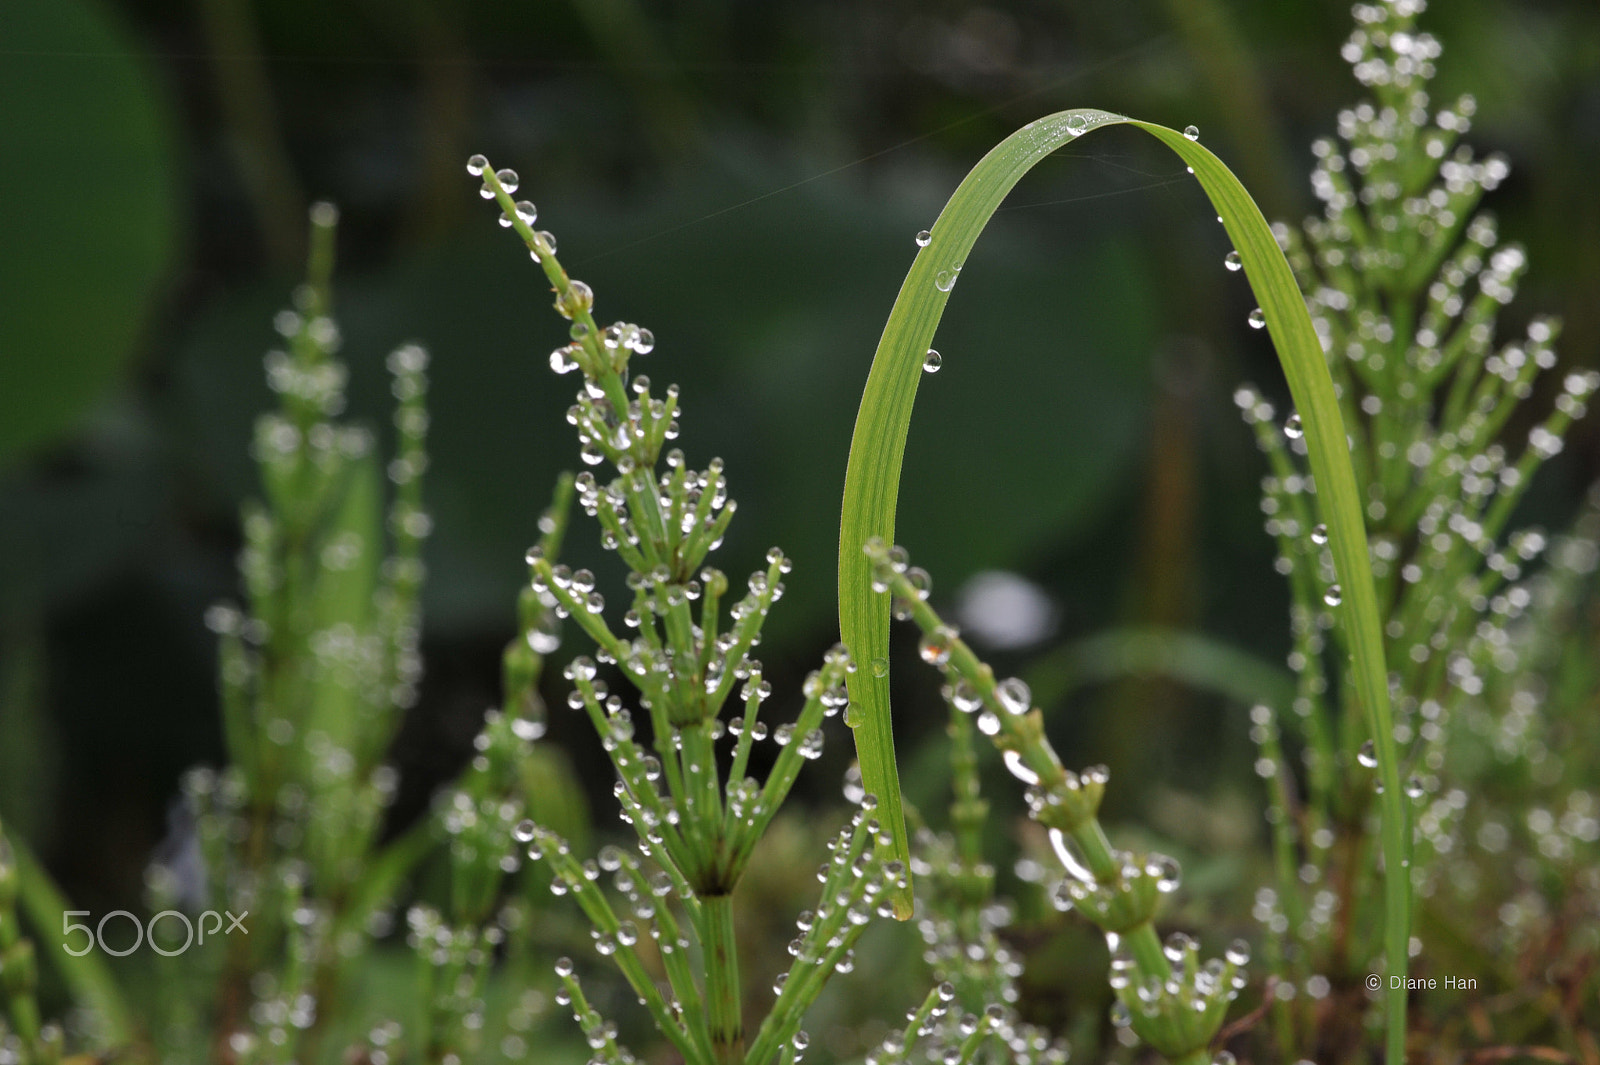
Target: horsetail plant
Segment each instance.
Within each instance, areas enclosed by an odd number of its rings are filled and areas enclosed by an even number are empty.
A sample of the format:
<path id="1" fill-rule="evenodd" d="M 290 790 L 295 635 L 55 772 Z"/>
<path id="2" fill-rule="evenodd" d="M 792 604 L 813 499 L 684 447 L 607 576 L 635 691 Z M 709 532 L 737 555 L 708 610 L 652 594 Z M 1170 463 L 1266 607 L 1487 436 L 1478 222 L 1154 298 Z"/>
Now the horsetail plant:
<path id="1" fill-rule="evenodd" d="M 1029 815 L 1047 830 L 1052 847 L 1067 873 L 1052 896 L 1057 908 L 1077 911 L 1103 932 L 1111 955 L 1111 985 L 1118 998 L 1111 1019 L 1120 1028 L 1128 1028 L 1168 1059 L 1181 1065 L 1210 1065 L 1214 1060 L 1210 1048 L 1228 1008 L 1246 982 L 1242 970 L 1250 955 L 1243 940 L 1231 944 L 1224 957 L 1201 964 L 1198 943 L 1181 931 L 1162 941 L 1154 927 L 1160 900 L 1179 887 L 1177 860 L 1159 853 L 1138 854 L 1113 848 L 1098 820 L 1098 808 L 1110 775 L 1105 766 L 1091 766 L 1079 773 L 1064 768 L 1044 732 L 1043 716 L 1033 705 L 1027 683 L 1016 677 L 999 680 L 927 601 L 931 581 L 926 572 L 911 565 L 904 549 L 873 540 L 864 549 L 872 568 L 874 592 L 891 595 L 896 617 L 914 622 L 922 632 L 920 658 L 942 671 L 950 688 L 949 702 L 959 712 L 977 715 L 977 729 L 992 739 L 1010 773 L 1026 786 Z"/>
<path id="2" fill-rule="evenodd" d="M 877 798 L 861 794 L 856 814 L 831 844 L 818 907 L 803 916 L 770 1011 L 751 1034 L 746 1031 L 731 899 L 753 852 L 804 765 L 823 751 L 822 724 L 848 704 L 846 678 L 856 667 L 842 647 L 835 647 L 803 684 L 804 703 L 795 719 L 773 727 L 760 713 L 772 690 L 753 651 L 770 608 L 781 597 L 790 562 L 777 547 L 722 617 L 731 582 L 705 560 L 720 544 L 735 510 L 718 458 L 697 472 L 674 446 L 682 414 L 676 385 L 655 396 L 647 376 L 632 373 L 631 363 L 656 347 L 650 330 L 622 321 L 602 328 L 593 316 L 593 291 L 561 268 L 551 234 L 533 228 L 538 213 L 528 201 L 513 201 L 518 176 L 474 155 L 467 166 L 550 280 L 558 313 L 570 321 L 569 340 L 549 356 L 556 373 L 579 372 L 583 381 L 567 419 L 578 429 L 583 463 L 616 471 L 605 483 L 587 469 L 575 479 L 578 503 L 601 527 L 602 543 L 628 567 L 625 636 L 611 629 L 594 573 L 555 564 L 542 545 L 528 551 L 532 591 L 594 640 L 596 656 L 578 656 L 566 667 L 570 707 L 588 715 L 617 773 L 614 794 L 638 839 L 637 854 L 609 845 L 595 859 L 581 860 L 558 834 L 528 818 L 514 833 L 550 871 L 552 892 L 573 897 L 592 924 L 595 950 L 618 968 L 662 1035 L 686 1062 L 705 1065 L 799 1061 L 809 1042 L 801 1021 L 831 975 L 853 968 L 853 946 L 874 913 L 893 913 L 888 899 L 908 885 L 906 866 L 881 854 L 888 836 L 875 815 Z M 556 972 L 598 1062 L 635 1060 L 583 993 L 574 963 L 562 958 Z M 608 666 L 634 687 L 649 722 L 649 747 L 637 739 L 632 711 L 599 673 Z M 780 749 L 764 783 L 748 775 L 754 745 L 770 738 Z M 724 777 L 716 748 L 725 737 L 732 740 L 731 762 Z M 621 913 L 599 881 L 606 875 L 628 908 Z M 658 953 L 666 987 L 658 986 L 646 953 Z M 740 712 L 725 722 L 721 713 L 731 698 Z"/>
<path id="3" fill-rule="evenodd" d="M 456 783 L 439 795 L 435 817 L 439 835 L 448 841 L 449 897 L 446 911 L 419 901 L 407 910 L 408 942 L 418 957 L 418 1030 L 406 1033 L 428 1065 L 470 1060 L 480 1051 L 486 1022 L 485 988 L 502 945 L 528 918 L 518 899 L 502 900 L 502 887 L 523 865 L 517 841 L 528 842 L 520 826 L 530 810 L 538 811 L 538 798 L 523 787 L 523 774 L 535 742 L 546 732 L 545 709 L 536 691 L 545 655 L 559 645 L 559 629 L 552 612 L 530 585 L 518 599 L 518 632 L 503 653 L 504 701 L 501 708 L 488 711 L 473 744 L 475 755 Z M 544 557 L 557 557 L 566 530 L 573 493 L 572 476 L 559 477 L 552 503 L 540 520 L 539 550 Z M 526 1045 L 514 1038 L 511 1048 Z"/>
<path id="4" fill-rule="evenodd" d="M 998 931 L 1010 923 L 1013 907 L 995 897 L 995 869 L 984 857 L 983 840 L 989 829 L 989 804 L 981 795 L 972 719 L 956 705 L 954 688 L 945 685 L 942 694 L 950 709 L 950 830 L 938 833 L 922 822 L 914 809 L 908 809 L 908 820 L 914 825 L 912 869 L 919 881 L 917 929 L 925 946 L 924 959 L 939 984 L 940 1005 L 925 1015 L 914 1015 L 905 1032 L 885 1043 L 877 1060 L 869 1056 L 867 1065 L 881 1065 L 906 1060 L 919 1035 L 930 1037 L 923 1056 L 936 1062 L 963 1044 L 980 1012 L 991 1024 L 991 1037 L 983 1045 L 977 1061 L 1023 1065 L 1063 1065 L 1070 1058 L 1068 1045 L 1037 1026 L 1020 1021 L 1014 1008 L 1021 997 L 1018 982 L 1024 969 L 1021 960 L 1001 938 Z"/>
<path id="5" fill-rule="evenodd" d="M 371 941 L 367 927 L 428 840 L 419 832 L 380 846 L 379 830 L 398 781 L 385 759 L 404 710 L 414 705 L 420 672 L 418 595 L 423 577 L 420 546 L 431 524 L 419 497 L 424 466 L 426 352 L 412 343 L 391 353 L 397 450 L 386 471 L 395 491 L 386 516 L 393 551 L 385 556 L 384 474 L 370 431 L 341 423 L 347 369 L 336 356 L 341 336 L 330 311 L 336 209 L 323 202 L 312 207 L 308 279 L 274 323 L 287 346 L 266 356 L 267 379 L 281 406 L 257 422 L 254 447 L 266 499 L 246 509 L 240 566 L 249 607 L 218 605 L 207 612 L 206 623 L 220 638 L 220 684 L 228 765 L 221 773 L 196 769 L 184 781 L 206 869 L 206 883 L 185 885 L 169 867 L 155 866 L 150 879 L 156 901 L 172 905 L 184 894 L 208 893 L 249 914 L 249 935 L 232 937 L 214 980 L 214 1055 L 223 1060 L 270 1063 L 309 1059 L 340 1004 L 340 975 Z"/>
<path id="6" fill-rule="evenodd" d="M 1355 7 L 1357 26 L 1342 52 L 1373 98 L 1339 114 L 1338 139 L 1317 140 L 1312 187 L 1325 208 L 1299 231 L 1279 229 L 1336 385 L 1366 518 L 1395 712 L 1391 736 L 1405 769 L 1405 795 L 1416 814 L 1403 863 L 1420 887 L 1454 837 L 1441 827 L 1458 820 L 1472 790 L 1446 760 L 1454 723 L 1485 705 L 1485 688 L 1524 669 L 1511 630 L 1535 599 L 1523 577 L 1550 543 L 1542 529 L 1511 530 L 1510 521 L 1536 470 L 1562 447 L 1563 436 L 1600 383 L 1595 372 L 1566 374 L 1551 412 L 1528 429 L 1522 447 L 1507 441 L 1508 425 L 1532 394 L 1537 375 L 1556 366 L 1557 322 L 1535 316 L 1523 337 L 1496 345 L 1496 317 L 1528 264 L 1521 247 L 1499 244 L 1494 219 L 1476 207 L 1509 171 L 1503 156 L 1476 157 L 1459 142 L 1476 107 L 1470 95 L 1434 110 L 1427 90 L 1441 49 L 1435 38 L 1414 28 L 1421 0 Z M 1260 903 L 1278 976 L 1309 994 L 1277 1006 L 1278 1044 L 1288 1054 L 1306 1054 L 1358 1040 L 1365 999 L 1353 990 L 1371 955 L 1366 884 L 1376 870 L 1360 842 L 1374 793 L 1393 784 L 1373 779 L 1374 745 L 1352 727 L 1354 691 L 1343 665 L 1350 650 L 1348 633 L 1333 622 L 1343 595 L 1312 500 L 1323 481 L 1306 470 L 1303 422 L 1293 412 L 1280 427 L 1271 404 L 1247 386 L 1235 398 L 1270 462 L 1261 505 L 1292 593 L 1290 665 L 1299 680 L 1291 707 L 1257 706 L 1252 712 L 1259 771 L 1269 784 L 1278 885 Z M 1305 758 L 1303 782 L 1283 753 L 1284 733 Z M 1337 1009 L 1314 1009 L 1335 988 Z"/>

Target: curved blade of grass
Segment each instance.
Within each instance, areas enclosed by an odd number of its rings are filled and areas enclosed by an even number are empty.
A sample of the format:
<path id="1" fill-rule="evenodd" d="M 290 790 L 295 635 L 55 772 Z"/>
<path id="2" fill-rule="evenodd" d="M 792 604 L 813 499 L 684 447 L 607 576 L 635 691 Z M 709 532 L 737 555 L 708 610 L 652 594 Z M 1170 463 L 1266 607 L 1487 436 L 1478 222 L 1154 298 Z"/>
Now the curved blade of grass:
<path id="1" fill-rule="evenodd" d="M 888 602 L 871 591 L 869 566 L 861 546 L 874 535 L 892 543 L 901 466 L 921 365 L 947 301 L 949 288 L 981 232 L 1008 192 L 1033 165 L 1080 135 L 1108 125 L 1125 124 L 1145 130 L 1176 152 L 1190 167 L 1222 219 L 1262 311 L 1302 421 L 1320 505 L 1343 594 L 1341 613 L 1353 659 L 1350 680 L 1366 714 L 1381 765 L 1387 975 L 1405 977 L 1410 914 L 1405 811 L 1394 742 L 1380 625 L 1360 499 L 1342 420 L 1321 346 L 1288 265 L 1264 217 L 1238 179 L 1204 146 L 1168 128 L 1093 109 L 1062 111 L 1029 124 L 992 149 L 961 183 L 931 229 L 931 241 L 918 253 L 892 309 L 870 371 L 854 431 L 842 507 L 839 570 L 840 633 L 860 667 L 849 679 L 851 698 L 862 707 L 864 722 L 855 733 L 864 786 L 880 798 L 880 818 L 893 834 L 898 858 L 906 860 L 908 852 L 894 756 L 888 697 Z M 1403 1062 L 1405 991 L 1388 991 L 1388 1061 L 1393 1065 Z M 910 916 L 910 887 L 897 900 L 897 913 Z"/>

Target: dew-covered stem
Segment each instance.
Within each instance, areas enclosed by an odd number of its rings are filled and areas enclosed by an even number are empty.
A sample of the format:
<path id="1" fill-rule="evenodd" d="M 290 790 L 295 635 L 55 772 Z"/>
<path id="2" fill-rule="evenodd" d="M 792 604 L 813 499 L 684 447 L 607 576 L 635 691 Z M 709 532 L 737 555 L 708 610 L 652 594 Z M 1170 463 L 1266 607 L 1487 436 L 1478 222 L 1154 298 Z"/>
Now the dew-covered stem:
<path id="1" fill-rule="evenodd" d="M 780 1050 L 796 1061 L 807 1043 L 798 1021 L 832 972 L 850 969 L 849 952 L 879 893 L 904 879 L 867 850 L 878 829 L 858 831 L 848 872 L 826 882 L 816 924 L 826 935 L 798 955 L 793 978 L 746 1054 L 732 898 L 753 853 L 805 763 L 821 755 L 824 723 L 848 702 L 844 678 L 854 667 L 843 648 L 834 648 L 804 683 L 805 702 L 794 721 L 771 727 L 759 709 L 772 690 L 752 654 L 769 611 L 782 596 L 791 561 L 776 547 L 767 553 L 765 568 L 748 577 L 748 594 L 730 602 L 728 577 L 705 561 L 721 543 L 735 512 L 720 458 L 696 471 L 675 446 L 682 410 L 676 385 L 657 392 L 632 363 L 656 347 L 651 331 L 630 323 L 597 324 L 592 289 L 567 275 L 556 256 L 554 236 L 533 229 L 533 205 L 511 200 L 518 178 L 475 156 L 467 165 L 548 278 L 570 339 L 549 356 L 556 373 L 580 372 L 581 384 L 567 418 L 578 431 L 585 470 L 572 481 L 577 503 L 597 522 L 602 544 L 627 566 L 627 608 L 620 628 L 607 620 L 605 597 L 596 574 L 556 564 L 549 542 L 529 550 L 528 611 L 535 602 L 572 621 L 597 645 L 594 657 L 579 655 L 566 668 L 569 707 L 586 715 L 610 757 L 621 814 L 636 834 L 638 855 L 661 867 L 651 887 L 654 900 L 634 909 L 656 936 L 676 1005 L 663 1008 L 642 985 L 627 935 L 598 887 L 575 879 L 575 868 L 594 881 L 598 872 L 554 845 L 533 847 L 557 872 L 551 890 L 574 896 L 595 928 L 597 951 L 611 959 L 650 1007 L 652 1019 L 692 1065 L 771 1060 Z M 747 776 L 755 745 L 769 737 L 780 749 L 764 782 Z M 734 738 L 730 770 L 723 774 L 717 744 L 729 732 Z M 744 712 L 724 724 L 722 712 L 729 698 L 739 698 Z M 677 906 L 698 941 L 698 951 L 678 932 Z M 601 869 L 630 863 L 605 849 Z M 610 691 L 612 673 L 638 692 Z M 617 873 L 617 890 L 638 895 Z M 637 727 L 649 727 L 649 738 L 634 738 Z"/>
<path id="2" fill-rule="evenodd" d="M 1113 848 L 1096 816 L 1108 773 L 1100 766 L 1077 774 L 1065 770 L 1044 733 L 1042 717 L 1026 684 L 1015 678 L 997 682 L 992 671 L 926 601 L 930 582 L 927 573 L 910 567 L 904 550 L 874 539 L 865 548 L 876 592 L 891 594 L 895 616 L 915 623 L 923 633 L 920 656 L 945 674 L 950 705 L 963 713 L 976 714 L 978 729 L 994 741 L 1011 773 L 1026 784 L 1030 816 L 1048 829 L 1053 846 L 1067 874 L 1054 898 L 1059 906 L 1078 910 L 1103 931 L 1112 954 L 1111 982 L 1119 997 L 1115 1023 L 1129 1026 L 1170 1060 L 1185 1060 L 1208 1046 L 1244 980 L 1239 971 L 1249 953 L 1242 943 L 1231 946 L 1226 960 L 1216 959 L 1201 967 L 1195 942 L 1179 932 L 1163 944 L 1153 925 L 1160 898 L 1178 887 L 1178 865 L 1172 858 L 1155 854 L 1138 856 Z M 957 795 L 971 801 L 976 790 L 957 771 Z M 957 767 L 964 760 L 956 746 Z"/>

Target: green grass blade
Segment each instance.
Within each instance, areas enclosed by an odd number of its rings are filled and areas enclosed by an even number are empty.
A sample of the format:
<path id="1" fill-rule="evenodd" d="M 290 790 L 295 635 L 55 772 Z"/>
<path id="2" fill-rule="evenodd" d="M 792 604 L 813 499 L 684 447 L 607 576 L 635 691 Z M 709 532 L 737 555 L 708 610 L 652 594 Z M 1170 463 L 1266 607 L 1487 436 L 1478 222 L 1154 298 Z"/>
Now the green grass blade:
<path id="1" fill-rule="evenodd" d="M 853 435 L 841 516 L 839 599 L 841 635 L 860 667 L 849 679 L 851 697 L 863 710 L 864 722 L 855 733 L 864 786 L 880 798 L 880 818 L 894 835 L 896 856 L 906 861 L 908 850 L 893 748 L 888 695 L 888 602 L 870 590 L 870 568 L 861 546 L 874 535 L 892 543 L 902 459 L 921 367 L 953 285 L 972 246 L 1009 191 L 1032 166 L 1078 136 L 1107 125 L 1126 124 L 1145 130 L 1174 150 L 1189 165 L 1223 221 L 1261 309 L 1303 424 L 1318 496 L 1344 598 L 1340 615 L 1354 663 L 1349 676 L 1374 738 L 1384 790 L 1382 805 L 1387 973 L 1405 976 L 1409 930 L 1409 889 L 1405 858 L 1405 811 L 1392 728 L 1380 626 L 1361 505 L 1342 420 L 1321 347 L 1289 267 L 1264 217 L 1240 182 L 1206 147 L 1173 130 L 1095 109 L 1062 111 L 1029 124 L 992 149 L 962 181 L 931 229 L 931 239 L 915 259 L 893 307 L 872 364 Z M 1388 992 L 1388 1059 L 1394 1065 L 1403 1061 L 1405 992 Z M 910 915 L 910 889 L 897 902 L 897 912 Z"/>

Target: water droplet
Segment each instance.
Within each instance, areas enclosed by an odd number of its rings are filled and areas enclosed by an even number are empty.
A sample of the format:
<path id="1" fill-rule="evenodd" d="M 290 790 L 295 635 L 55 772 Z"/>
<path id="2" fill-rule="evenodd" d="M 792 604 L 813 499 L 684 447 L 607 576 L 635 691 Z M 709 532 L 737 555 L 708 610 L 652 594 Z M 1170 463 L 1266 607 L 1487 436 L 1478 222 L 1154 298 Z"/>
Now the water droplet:
<path id="1" fill-rule="evenodd" d="M 995 688 L 995 695 L 1002 708 L 1012 715 L 1026 714 L 1031 707 L 1031 690 L 1026 682 L 1015 676 L 1001 681 Z"/>
<path id="2" fill-rule="evenodd" d="M 1410 798 L 1414 800 L 1422 798 L 1425 793 L 1425 788 L 1422 781 L 1419 777 L 1413 776 L 1408 780 L 1406 787 L 1406 793 Z"/>
<path id="3" fill-rule="evenodd" d="M 1148 875 L 1155 877 L 1157 890 L 1165 895 L 1175 891 L 1179 885 L 1181 870 L 1178 862 L 1170 856 L 1162 854 L 1152 854 L 1147 861 L 1145 870 Z"/>
<path id="4" fill-rule="evenodd" d="M 1199 137 L 1199 131 L 1197 126 L 1191 124 L 1185 127 L 1183 134 L 1185 138 L 1191 141 L 1197 141 Z"/>
<path id="5" fill-rule="evenodd" d="M 1256 329 L 1261 329 L 1265 327 L 1266 323 L 1266 318 L 1264 313 L 1261 308 L 1257 307 L 1248 314 L 1247 321 L 1251 328 Z"/>
<path id="6" fill-rule="evenodd" d="M 1283 428 L 1284 435 L 1291 439 L 1300 439 L 1303 435 L 1303 424 L 1301 419 L 1297 412 L 1290 415 L 1286 421 Z"/>
<path id="7" fill-rule="evenodd" d="M 1168 937 L 1163 946 L 1163 953 L 1170 962 L 1177 963 L 1184 963 L 1188 950 L 1196 946 L 1195 941 L 1185 933 L 1175 932 Z"/>
<path id="8" fill-rule="evenodd" d="M 1002 754 L 1004 764 L 1014 777 L 1026 785 L 1033 785 L 1039 783 L 1040 778 L 1025 762 L 1020 752 L 1010 749 L 1005 749 Z"/>
<path id="9" fill-rule="evenodd" d="M 1226 268 L 1230 271 L 1236 272 L 1242 268 L 1242 259 L 1238 252 L 1235 250 L 1230 252 L 1225 256 L 1224 263 Z"/>
<path id="10" fill-rule="evenodd" d="M 919 653 L 923 660 L 931 665 L 942 666 L 949 661 L 953 649 L 956 632 L 949 626 L 941 626 L 923 637 L 919 645 Z"/>
<path id="11" fill-rule="evenodd" d="M 942 292 L 948 292 L 952 289 L 955 282 L 955 274 L 950 271 L 939 271 L 935 279 L 935 287 Z"/>
<path id="12" fill-rule="evenodd" d="M 481 154 L 473 154 L 467 162 L 466 167 L 468 174 L 475 177 L 481 177 L 486 170 L 489 164 L 485 156 Z"/>
<path id="13" fill-rule="evenodd" d="M 925 247 L 931 242 L 931 232 L 927 230 L 923 230 L 916 233 L 915 242 L 918 247 Z"/>
<path id="14" fill-rule="evenodd" d="M 1373 741 L 1369 739 L 1364 742 L 1358 752 L 1357 759 L 1360 765 L 1370 769 L 1377 767 L 1378 761 L 1375 752 L 1375 746 Z"/>
<path id="15" fill-rule="evenodd" d="M 1235 966 L 1243 966 L 1249 962 L 1251 955 L 1249 944 L 1244 939 L 1234 939 L 1225 952 L 1225 958 L 1228 963 Z"/>
<path id="16" fill-rule="evenodd" d="M 507 194 L 514 193 L 518 189 L 520 181 L 519 176 L 515 170 L 507 168 L 496 172 L 495 177 Z"/>
<path id="17" fill-rule="evenodd" d="M 1066 124 L 1069 134 L 1075 137 L 1080 135 L 1087 130 L 1087 120 L 1082 114 L 1074 114 L 1068 118 Z"/>
<path id="18" fill-rule="evenodd" d="M 516 216 L 526 224 L 531 225 L 537 220 L 537 210 L 534 204 L 528 201 L 520 201 L 515 204 Z"/>
<path id="19" fill-rule="evenodd" d="M 922 364 L 924 372 L 929 373 L 937 373 L 942 366 L 942 357 L 936 349 L 929 348 Z"/>
<path id="20" fill-rule="evenodd" d="M 864 708 L 859 703 L 851 702 L 846 705 L 843 714 L 843 719 L 846 726 L 853 729 L 860 727 L 865 721 L 866 716 Z"/>
<path id="21" fill-rule="evenodd" d="M 1326 605 L 1333 607 L 1339 606 L 1342 601 L 1342 590 L 1339 584 L 1335 583 L 1328 586 L 1324 594 L 1323 599 Z"/>
<path id="22" fill-rule="evenodd" d="M 575 279 L 570 281 L 566 294 L 558 294 L 554 302 L 556 310 L 568 319 L 577 318 L 579 314 L 589 311 L 593 307 L 594 293 L 587 283 Z"/>
<path id="23" fill-rule="evenodd" d="M 1078 853 L 1076 845 L 1067 834 L 1053 827 L 1049 832 L 1049 839 L 1053 849 L 1069 875 L 1082 883 L 1092 885 L 1096 882 L 1093 874 Z"/>
<path id="24" fill-rule="evenodd" d="M 548 360 L 551 368 L 556 374 L 565 374 L 578 368 L 579 364 L 574 357 L 575 353 L 574 346 L 553 349 Z"/>
<path id="25" fill-rule="evenodd" d="M 1310 538 L 1313 543 L 1320 546 L 1327 544 L 1328 540 L 1327 528 L 1325 524 L 1319 523 L 1313 527 L 1310 533 Z"/>
<path id="26" fill-rule="evenodd" d="M 871 665 L 872 675 L 877 678 L 882 678 L 888 676 L 889 670 L 889 662 L 887 658 L 879 657 L 873 659 Z"/>

